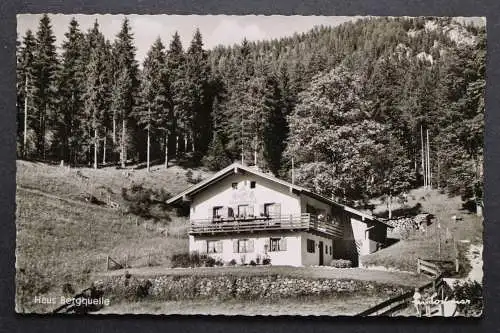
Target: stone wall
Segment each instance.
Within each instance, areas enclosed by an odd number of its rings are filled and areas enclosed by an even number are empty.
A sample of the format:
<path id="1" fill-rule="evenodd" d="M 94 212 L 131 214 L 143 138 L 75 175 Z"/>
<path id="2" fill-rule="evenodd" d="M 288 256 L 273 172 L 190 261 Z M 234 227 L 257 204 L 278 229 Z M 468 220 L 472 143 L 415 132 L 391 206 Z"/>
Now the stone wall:
<path id="1" fill-rule="evenodd" d="M 360 296 L 378 294 L 389 299 L 406 291 L 403 287 L 384 285 L 372 282 L 352 280 L 326 279 L 313 279 L 295 278 L 277 275 L 247 276 L 226 275 L 222 276 L 198 276 L 192 275 L 170 276 L 160 276 L 149 278 L 137 278 L 129 275 L 108 278 L 107 280 L 95 282 L 103 290 L 105 295 L 115 301 L 124 300 L 138 300 L 146 297 L 161 300 L 210 299 L 225 300 L 229 299 L 246 300 L 271 300 L 287 298 L 339 296 L 356 293 Z"/>

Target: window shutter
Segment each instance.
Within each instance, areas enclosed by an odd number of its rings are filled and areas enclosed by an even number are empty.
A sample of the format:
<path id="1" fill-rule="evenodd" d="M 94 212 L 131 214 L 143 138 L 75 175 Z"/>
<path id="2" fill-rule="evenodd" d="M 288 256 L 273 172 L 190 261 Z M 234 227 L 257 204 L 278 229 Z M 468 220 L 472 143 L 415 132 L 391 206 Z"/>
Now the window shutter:
<path id="1" fill-rule="evenodd" d="M 233 240 L 233 253 L 238 253 L 238 240 Z"/>
<path id="2" fill-rule="evenodd" d="M 208 251 L 208 241 L 204 240 L 203 239 L 201 246 L 201 251 L 199 252 L 203 253 L 207 253 Z"/>
<path id="3" fill-rule="evenodd" d="M 274 203 L 273 206 L 274 210 L 273 214 L 279 217 L 281 214 L 281 204 L 277 203 Z"/>
<path id="4" fill-rule="evenodd" d="M 260 204 L 262 205 L 259 205 L 259 212 L 261 216 L 265 215 L 265 208 L 264 204 Z"/>
<path id="5" fill-rule="evenodd" d="M 248 215 L 250 216 L 254 216 L 254 206 L 252 203 L 250 206 L 249 204 L 248 211 Z"/>
<path id="6" fill-rule="evenodd" d="M 222 241 L 217 241 L 216 244 L 216 253 L 222 253 Z"/>
<path id="7" fill-rule="evenodd" d="M 286 237 L 282 237 L 280 241 L 281 245 L 280 243 L 280 249 L 281 251 L 285 251 L 287 250 L 287 246 Z"/>
<path id="8" fill-rule="evenodd" d="M 247 252 L 254 252 L 254 241 L 255 240 L 251 239 L 249 240 L 248 241 L 248 247 Z"/>
<path id="9" fill-rule="evenodd" d="M 270 238 L 266 238 L 265 241 L 264 245 L 266 253 L 268 251 L 270 251 Z"/>

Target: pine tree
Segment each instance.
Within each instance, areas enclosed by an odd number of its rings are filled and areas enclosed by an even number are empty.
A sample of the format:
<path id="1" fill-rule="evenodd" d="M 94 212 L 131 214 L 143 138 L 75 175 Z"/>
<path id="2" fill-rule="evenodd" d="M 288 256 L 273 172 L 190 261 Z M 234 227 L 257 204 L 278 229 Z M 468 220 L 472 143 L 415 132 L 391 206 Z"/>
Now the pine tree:
<path id="1" fill-rule="evenodd" d="M 128 128 L 129 124 L 129 119 L 134 108 L 138 85 L 138 66 L 135 57 L 135 48 L 133 44 L 133 36 L 131 32 L 129 21 L 125 17 L 120 31 L 117 36 L 113 48 L 113 57 L 115 61 L 113 68 L 114 73 L 112 93 L 112 109 L 115 114 L 114 119 L 118 116 L 121 120 L 120 156 L 121 166 L 124 167 L 127 160 L 127 151 L 131 142 L 134 138 L 139 139 L 134 134 L 134 128 Z"/>
<path id="2" fill-rule="evenodd" d="M 168 88 L 165 65 L 166 61 L 164 51 L 164 47 L 159 37 L 149 51 L 143 65 L 139 95 L 140 104 L 135 113 L 138 122 L 147 132 L 147 168 L 149 172 L 150 162 L 151 136 L 168 138 L 169 122 L 169 105 L 170 98 Z M 168 167 L 168 144 L 165 140 L 166 147 L 165 160 L 165 166 Z M 163 136 L 160 136 L 159 129 L 163 129 Z"/>
<path id="3" fill-rule="evenodd" d="M 191 139 L 192 151 L 197 152 L 201 154 L 205 152 L 207 147 L 207 142 L 209 141 L 211 128 L 210 129 L 211 119 L 210 121 L 211 97 L 209 91 L 209 68 L 207 60 L 207 55 L 203 48 L 202 36 L 198 28 L 196 30 L 186 55 L 186 71 L 189 102 L 189 107 L 186 118 L 188 125 Z"/>
<path id="4" fill-rule="evenodd" d="M 33 142 L 28 141 L 29 131 L 35 126 L 33 125 L 34 117 L 32 113 L 34 110 L 34 89 L 33 84 L 35 76 L 34 69 L 34 54 L 36 46 L 36 40 L 31 30 L 27 30 L 17 56 L 17 86 L 18 110 L 18 127 L 19 139 L 22 133 L 21 155 L 24 159 L 29 156 L 29 150 L 28 145 L 33 144 Z"/>
<path id="5" fill-rule="evenodd" d="M 59 157 L 66 162 L 76 162 L 77 152 L 83 150 L 80 144 L 82 137 L 81 128 L 80 124 L 83 111 L 83 95 L 85 87 L 86 74 L 86 65 L 82 56 L 85 45 L 84 35 L 80 31 L 77 21 L 73 18 L 70 22 L 69 30 L 65 35 L 66 39 L 62 45 L 62 54 L 61 65 L 57 74 L 58 98 L 58 105 L 57 109 L 58 113 L 56 124 L 57 132 L 56 136 L 60 147 L 60 152 Z"/>
<path id="6" fill-rule="evenodd" d="M 96 48 L 91 51 L 90 60 L 86 68 L 87 78 L 85 86 L 84 100 L 85 124 L 85 128 L 88 140 L 87 143 L 89 150 L 92 145 L 94 147 L 93 166 L 97 170 L 98 164 L 98 160 L 99 140 L 101 135 L 105 134 L 103 125 L 105 116 L 107 94 L 106 89 L 107 82 L 105 56 L 102 48 Z"/>
<path id="7" fill-rule="evenodd" d="M 178 157 L 181 150 L 180 144 L 183 144 L 183 151 L 187 151 L 187 140 L 189 132 L 190 120 L 187 112 L 190 106 L 190 99 L 187 79 L 186 76 L 186 58 L 179 35 L 176 31 L 167 51 L 167 71 L 170 83 L 172 97 L 173 119 L 172 141 L 174 155 Z"/>
<path id="8" fill-rule="evenodd" d="M 37 120 L 33 127 L 37 138 L 36 142 L 38 156 L 45 159 L 47 151 L 50 147 L 51 142 L 47 142 L 46 138 L 49 130 L 52 130 L 55 119 L 54 108 L 55 110 L 56 84 L 55 78 L 58 64 L 55 43 L 55 38 L 48 15 L 44 14 L 40 21 L 39 27 L 36 34 L 36 45 L 34 53 L 33 65 L 34 69 L 33 77 L 34 97 L 33 110 Z"/>

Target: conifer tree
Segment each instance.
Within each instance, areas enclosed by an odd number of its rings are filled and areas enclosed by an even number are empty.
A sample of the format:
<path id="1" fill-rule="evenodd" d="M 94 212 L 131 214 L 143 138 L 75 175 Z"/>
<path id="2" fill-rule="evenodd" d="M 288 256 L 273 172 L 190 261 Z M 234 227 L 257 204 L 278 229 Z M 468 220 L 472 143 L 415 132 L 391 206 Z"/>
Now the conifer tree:
<path id="1" fill-rule="evenodd" d="M 58 63 L 55 44 L 55 37 L 52 30 L 50 19 L 47 14 L 43 14 L 36 35 L 36 45 L 34 53 L 33 65 L 34 69 L 33 77 L 34 97 L 33 110 L 37 120 L 34 125 L 35 132 L 37 137 L 36 142 L 38 156 L 45 159 L 46 158 L 50 143 L 46 141 L 48 130 L 51 130 L 55 121 L 55 115 L 54 111 L 56 102 L 55 100 L 56 94 L 56 83 L 55 79 Z"/>
<path id="2" fill-rule="evenodd" d="M 80 122 L 83 115 L 83 95 L 85 87 L 86 73 L 86 65 L 83 56 L 83 52 L 85 45 L 84 35 L 80 31 L 77 21 L 73 18 L 70 22 L 69 30 L 65 35 L 65 40 L 62 45 L 62 56 L 61 63 L 57 76 L 58 98 L 58 114 L 56 122 L 57 138 L 60 148 L 60 158 L 67 162 L 76 162 L 77 152 L 83 148 L 80 145 L 82 137 Z"/>
<path id="3" fill-rule="evenodd" d="M 113 68 L 114 73 L 111 105 L 115 115 L 113 119 L 117 119 L 116 114 L 121 120 L 120 155 L 121 166 L 124 167 L 127 160 L 127 152 L 129 144 L 133 143 L 133 138 L 137 138 L 134 134 L 134 128 L 129 128 L 129 119 L 134 108 L 138 85 L 138 66 L 135 57 L 135 48 L 133 44 L 133 37 L 128 19 L 125 17 L 120 31 L 117 36 L 113 48 L 113 57 L 115 61 Z"/>
<path id="4" fill-rule="evenodd" d="M 35 38 L 31 30 L 27 30 L 17 55 L 17 89 L 18 111 L 18 133 L 22 133 L 21 156 L 24 158 L 28 157 L 29 153 L 28 145 L 33 144 L 33 142 L 28 141 L 29 130 L 33 128 L 33 124 L 34 118 L 32 113 L 34 110 L 34 98 L 33 94 L 34 90 L 33 84 L 35 76 L 34 75 L 34 55 L 36 44 Z M 21 140 L 21 134 L 17 137 Z"/>
<path id="5" fill-rule="evenodd" d="M 169 102 L 170 98 L 168 90 L 168 83 L 166 73 L 164 47 L 159 37 L 152 46 L 148 53 L 143 65 L 139 95 L 140 104 L 135 113 L 138 123 L 141 126 L 147 131 L 147 168 L 149 172 L 150 161 L 151 136 L 159 139 L 168 137 L 169 123 Z M 165 166 L 168 167 L 168 144 L 165 140 L 166 147 L 165 158 Z M 160 137 L 160 129 L 164 131 Z"/>

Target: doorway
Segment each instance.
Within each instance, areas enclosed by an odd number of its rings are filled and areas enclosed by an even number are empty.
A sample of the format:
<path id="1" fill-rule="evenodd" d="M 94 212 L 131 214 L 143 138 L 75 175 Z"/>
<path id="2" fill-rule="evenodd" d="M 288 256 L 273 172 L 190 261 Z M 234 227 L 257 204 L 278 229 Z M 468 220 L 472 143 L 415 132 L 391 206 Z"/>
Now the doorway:
<path id="1" fill-rule="evenodd" d="M 319 246 L 318 244 L 319 250 L 319 266 L 324 265 L 324 246 L 322 241 L 319 241 Z"/>

